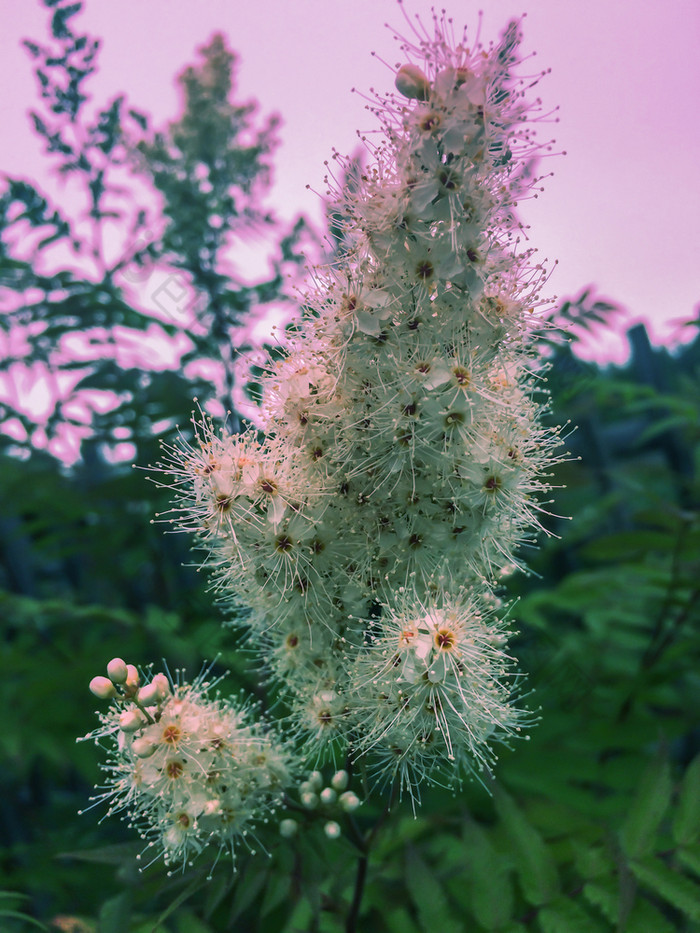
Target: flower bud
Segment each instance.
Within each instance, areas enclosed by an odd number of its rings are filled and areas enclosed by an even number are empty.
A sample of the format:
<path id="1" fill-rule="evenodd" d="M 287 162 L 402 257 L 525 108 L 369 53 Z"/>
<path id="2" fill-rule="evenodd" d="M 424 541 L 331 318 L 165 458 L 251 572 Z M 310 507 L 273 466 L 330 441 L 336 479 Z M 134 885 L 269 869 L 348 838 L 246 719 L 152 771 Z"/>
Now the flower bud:
<path id="1" fill-rule="evenodd" d="M 161 701 L 170 696 L 171 692 L 170 682 L 164 673 L 158 673 L 152 679 L 151 684 L 156 686 L 157 694 L 157 700 Z"/>
<path id="2" fill-rule="evenodd" d="M 154 753 L 156 746 L 149 738 L 143 736 L 134 740 L 131 745 L 131 748 L 135 756 L 141 758 L 147 758 Z"/>
<path id="3" fill-rule="evenodd" d="M 361 805 L 361 801 L 353 791 L 347 791 L 341 795 L 338 802 L 341 807 L 344 811 L 349 813 L 354 811 Z"/>
<path id="4" fill-rule="evenodd" d="M 97 697 L 101 699 L 110 699 L 116 696 L 117 692 L 115 687 L 111 680 L 103 676 L 97 676 L 92 678 L 89 684 L 90 691 Z"/>
<path id="5" fill-rule="evenodd" d="M 280 835 L 284 838 L 292 838 L 296 833 L 298 829 L 298 824 L 294 819 L 288 818 L 281 821 L 279 827 Z"/>
<path id="6" fill-rule="evenodd" d="M 307 782 L 309 786 L 312 790 L 320 790 L 323 784 L 323 777 L 321 772 L 317 770 L 312 772 L 309 777 Z"/>
<path id="7" fill-rule="evenodd" d="M 343 791 L 347 788 L 349 780 L 348 772 L 344 770 L 338 770 L 333 776 L 331 780 L 331 786 L 337 791 Z"/>
<path id="8" fill-rule="evenodd" d="M 334 803 L 337 797 L 336 791 L 331 787 L 326 787 L 321 791 L 320 795 L 320 799 L 323 804 L 328 805 Z"/>
<path id="9" fill-rule="evenodd" d="M 308 791 L 301 794 L 300 799 L 303 806 L 307 809 L 315 809 L 318 804 L 318 797 L 314 792 Z"/>
<path id="10" fill-rule="evenodd" d="M 140 705 L 145 706 L 150 706 L 156 704 L 160 697 L 159 685 L 153 681 L 138 689 L 137 700 Z"/>
<path id="11" fill-rule="evenodd" d="M 325 835 L 330 839 L 336 839 L 340 837 L 341 833 L 341 828 L 339 824 L 335 821 L 329 821 L 325 824 L 324 829 Z"/>
<path id="12" fill-rule="evenodd" d="M 400 67 L 397 73 L 395 81 L 395 85 L 398 91 L 409 99 L 427 100 L 429 95 L 430 88 L 430 84 L 426 76 L 422 70 L 415 65 L 411 64 L 405 64 Z"/>
<path id="13" fill-rule="evenodd" d="M 130 733 L 136 731 L 146 723 L 146 719 L 140 710 L 134 709 L 123 710 L 119 717 L 119 728 L 124 732 Z"/>
<path id="14" fill-rule="evenodd" d="M 128 669 L 126 663 L 120 658 L 114 658 L 107 664 L 107 673 L 110 680 L 115 684 L 123 684 L 127 682 L 128 676 Z"/>
<path id="15" fill-rule="evenodd" d="M 127 664 L 127 678 L 125 686 L 133 690 L 133 689 L 137 688 L 140 682 L 140 676 L 136 667 L 131 664 Z"/>

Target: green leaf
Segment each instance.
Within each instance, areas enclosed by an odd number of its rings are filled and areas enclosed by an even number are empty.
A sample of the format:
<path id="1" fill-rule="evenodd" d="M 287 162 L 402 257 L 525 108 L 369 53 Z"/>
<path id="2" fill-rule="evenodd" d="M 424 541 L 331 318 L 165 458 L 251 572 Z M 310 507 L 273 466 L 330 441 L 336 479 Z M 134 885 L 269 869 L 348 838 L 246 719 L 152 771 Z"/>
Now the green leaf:
<path id="1" fill-rule="evenodd" d="M 600 920 L 591 916 L 576 903 L 567 898 L 561 897 L 541 909 L 538 914 L 538 923 L 543 933 L 596 933 L 609 933 L 609 926 Z"/>
<path id="2" fill-rule="evenodd" d="M 145 131 L 148 127 L 148 116 L 141 112 L 134 109 L 129 109 L 128 112 L 129 116 Z"/>
<path id="3" fill-rule="evenodd" d="M 268 915 L 282 903 L 289 899 L 292 881 L 292 876 L 290 873 L 282 874 L 278 873 L 272 874 L 272 872 L 267 884 L 262 902 L 260 913 L 261 917 Z"/>
<path id="4" fill-rule="evenodd" d="M 62 852 L 58 853 L 57 857 L 63 859 L 72 859 L 87 862 L 114 865 L 121 865 L 128 861 L 135 859 L 142 847 L 140 844 L 130 843 L 123 843 L 95 848 L 87 850 Z"/>
<path id="5" fill-rule="evenodd" d="M 513 887 L 510 876 L 510 867 L 505 857 L 496 851 L 483 829 L 472 821 L 465 828 L 463 835 L 464 845 L 463 859 L 466 864 L 465 875 L 455 880 L 468 890 L 468 906 L 478 923 L 487 930 L 501 929 L 512 916 L 513 906 Z"/>
<path id="6" fill-rule="evenodd" d="M 434 871 L 421 857 L 412 845 L 406 848 L 406 880 L 409 895 L 416 909 L 420 923 L 424 933 L 433 933 L 439 929 L 442 933 L 461 933 L 463 927 L 450 913 L 448 902 L 442 886 L 435 876 Z"/>
<path id="7" fill-rule="evenodd" d="M 494 799 L 497 811 L 514 848 L 515 867 L 525 899 L 534 906 L 539 906 L 548 902 L 558 891 L 559 885 L 556 867 L 544 841 L 536 829 L 516 806 L 511 797 L 500 787 L 496 786 L 494 790 Z"/>
<path id="8" fill-rule="evenodd" d="M 700 921 L 700 886 L 694 882 L 669 868 L 661 860 L 651 857 L 640 860 L 633 860 L 630 864 L 630 868 L 639 881 L 648 887 L 674 907 L 686 914 L 691 920 Z"/>
<path id="9" fill-rule="evenodd" d="M 616 881 L 611 877 L 585 883 L 583 890 L 584 897 L 603 914 L 606 919 L 615 924 L 617 923 L 619 911 L 619 889 Z"/>
<path id="10" fill-rule="evenodd" d="M 230 894 L 236 882 L 236 876 L 233 871 L 229 873 L 217 873 L 207 884 L 205 891 L 206 896 L 204 900 L 203 911 L 204 916 L 209 919 L 220 905 L 231 896 Z"/>
<path id="11" fill-rule="evenodd" d="M 689 846 L 682 845 L 676 851 L 676 856 L 679 862 L 681 863 L 696 875 L 700 876 L 700 843 Z"/>
<path id="12" fill-rule="evenodd" d="M 52 23 L 52 31 L 55 38 L 67 38 L 71 36 L 70 28 L 66 26 L 67 20 L 81 10 L 82 3 L 78 2 L 61 8 L 57 8 L 53 16 Z"/>
<path id="13" fill-rule="evenodd" d="M 288 917 L 287 923 L 279 933 L 299 933 L 299 931 L 314 929 L 314 916 L 312 907 L 308 900 L 302 898 L 295 904 L 293 909 Z"/>
<path id="14" fill-rule="evenodd" d="M 658 758 L 650 764 L 641 777 L 637 792 L 621 830 L 621 843 L 626 854 L 633 858 L 649 854 L 653 850 L 655 834 L 670 802 L 672 789 L 670 769 L 666 756 Z"/>
<path id="15" fill-rule="evenodd" d="M 678 927 L 669 921 L 651 902 L 642 897 L 637 897 L 631 909 L 624 928 L 624 933 L 678 933 Z"/>
<path id="16" fill-rule="evenodd" d="M 418 929 L 407 910 L 401 906 L 389 910 L 383 917 L 388 933 L 419 933 Z"/>
<path id="17" fill-rule="evenodd" d="M 636 882 L 626 865 L 621 864 L 616 872 L 612 867 L 610 874 L 585 884 L 583 888 L 584 897 L 593 905 L 598 908 L 603 915 L 620 930 L 625 929 L 636 895 Z"/>
<path id="18" fill-rule="evenodd" d="M 18 920 L 42 930 L 46 933 L 50 933 L 49 928 L 36 919 L 14 908 L 19 906 L 22 901 L 29 900 L 29 896 L 23 893 L 12 891 L 0 891 L 0 918 L 6 918 Z"/>
<path id="19" fill-rule="evenodd" d="M 689 844 L 696 841 L 700 835 L 700 754 L 691 763 L 686 770 L 682 782 L 677 806 L 675 812 L 672 827 L 674 841 L 682 845 Z"/>
<path id="20" fill-rule="evenodd" d="M 598 538 L 593 542 L 582 549 L 582 554 L 595 560 L 600 561 L 613 560 L 618 563 L 623 559 L 629 559 L 656 551 L 666 554 L 670 551 L 671 540 L 669 535 L 661 532 L 635 530 L 635 531 L 617 533 Z"/>
<path id="21" fill-rule="evenodd" d="M 125 890 L 104 902 L 99 913 L 99 933 L 122 933 L 130 928 L 130 923 L 133 899 L 132 890 Z"/>
<path id="22" fill-rule="evenodd" d="M 684 430 L 688 424 L 688 418 L 687 414 L 683 412 L 670 414 L 665 417 L 657 417 L 636 439 L 636 445 L 641 446 L 656 437 L 666 432 L 676 429 Z"/>
<path id="23" fill-rule="evenodd" d="M 28 915 L 18 911 L 0 909 L 0 918 L 5 918 L 19 920 L 26 924 L 37 927 L 38 929 L 51 933 L 51 931 L 43 923 Z"/>
<path id="24" fill-rule="evenodd" d="M 161 929 L 165 921 L 202 886 L 202 879 L 198 875 L 190 884 L 186 886 L 164 911 L 160 915 L 153 925 L 153 933 Z M 115 931 L 115 933 L 123 933 L 123 929 L 129 929 L 125 927 L 120 931 Z M 99 933 L 104 933 L 101 929 Z"/>
<path id="25" fill-rule="evenodd" d="M 254 861 L 248 863 L 239 876 L 233 892 L 233 897 L 231 905 L 231 917 L 234 921 L 243 914 L 259 896 L 268 881 L 268 868 L 261 868 L 259 864 Z"/>
<path id="26" fill-rule="evenodd" d="M 615 867 L 614 862 L 607 847 L 598 844 L 594 845 L 580 843 L 577 839 L 572 839 L 572 845 L 575 855 L 575 865 L 578 872 L 586 879 L 594 879 L 606 876 L 612 873 Z"/>
<path id="27" fill-rule="evenodd" d="M 175 925 L 176 933 L 212 933 L 212 927 L 206 924 L 194 914 L 190 911 L 187 911 L 178 913 Z"/>
<path id="28" fill-rule="evenodd" d="M 0 899 L 6 899 L 10 901 L 16 901 L 20 902 L 28 899 L 28 895 L 21 892 L 9 891 L 0 891 Z"/>

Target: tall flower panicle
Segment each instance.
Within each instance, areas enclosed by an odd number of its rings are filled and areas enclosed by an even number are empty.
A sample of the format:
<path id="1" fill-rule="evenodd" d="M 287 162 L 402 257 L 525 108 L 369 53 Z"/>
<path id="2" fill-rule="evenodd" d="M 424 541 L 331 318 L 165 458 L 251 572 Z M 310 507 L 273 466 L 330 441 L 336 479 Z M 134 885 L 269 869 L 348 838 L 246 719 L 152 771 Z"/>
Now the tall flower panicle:
<path id="1" fill-rule="evenodd" d="M 292 755 L 284 743 L 259 721 L 254 720 L 249 709 L 211 694 L 219 681 L 207 682 L 204 675 L 191 683 L 173 683 L 161 672 L 142 685 L 136 669 L 115 658 L 108 667 L 108 677 L 95 677 L 89 686 L 96 696 L 113 701 L 108 709 L 100 714 L 101 727 L 83 738 L 94 740 L 106 749 L 105 784 L 96 800 L 108 802 L 108 814 L 122 813 L 141 833 L 155 857 L 162 854 L 167 864 L 187 864 L 209 844 L 234 855 L 236 843 L 254 838 L 255 825 L 266 822 L 292 779 Z"/>
<path id="2" fill-rule="evenodd" d="M 527 717 L 517 707 L 503 611 L 496 593 L 504 576 L 521 566 L 519 550 L 540 528 L 538 517 L 559 438 L 540 421 L 546 406 L 533 342 L 546 272 L 527 247 L 516 213 L 518 202 L 538 190 L 533 167 L 542 150 L 531 130 L 539 105 L 526 98 L 534 79 L 518 79 L 520 25 L 513 22 L 495 46 L 454 40 L 450 20 L 435 16 L 433 34 L 416 32 L 416 41 L 400 43 L 405 62 L 395 72 L 396 93 L 373 99 L 370 108 L 380 121 L 379 142 L 367 144 L 371 161 L 350 186 L 329 186 L 330 205 L 342 228 L 343 248 L 336 262 L 315 271 L 302 319 L 282 361 L 272 365 L 263 385 L 262 428 L 232 438 L 201 424 L 194 442 L 173 448 L 165 468 L 180 486 L 173 521 L 197 534 L 223 590 L 248 605 L 249 645 L 259 653 L 271 680 L 285 688 L 295 729 L 311 753 L 339 747 L 373 761 L 376 772 L 409 785 L 479 770 L 494 761 L 493 744 L 515 735 Z M 349 164 L 336 155 L 340 175 Z"/>

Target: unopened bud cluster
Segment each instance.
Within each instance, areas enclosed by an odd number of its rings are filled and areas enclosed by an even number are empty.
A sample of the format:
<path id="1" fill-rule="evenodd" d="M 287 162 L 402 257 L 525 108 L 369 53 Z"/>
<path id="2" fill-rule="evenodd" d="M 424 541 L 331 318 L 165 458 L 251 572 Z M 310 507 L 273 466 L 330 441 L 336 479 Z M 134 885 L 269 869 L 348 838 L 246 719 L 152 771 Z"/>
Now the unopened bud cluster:
<path id="1" fill-rule="evenodd" d="M 190 860 L 210 843 L 233 854 L 236 839 L 245 839 L 256 823 L 267 821 L 291 778 L 291 757 L 288 748 L 246 710 L 210 694 L 217 681 L 208 683 L 200 677 L 193 684 L 172 683 L 164 673 L 157 673 L 142 685 L 135 668 L 116 658 L 108 666 L 108 677 L 94 677 L 89 686 L 95 696 L 113 701 L 108 710 L 100 714 L 101 727 L 86 737 L 106 747 L 109 757 L 104 769 L 107 777 L 101 798 L 109 802 L 109 813 L 123 812 L 167 863 Z"/>
<path id="2" fill-rule="evenodd" d="M 299 786 L 299 802 L 305 810 L 319 814 L 324 818 L 324 833 L 330 839 L 339 838 L 342 833 L 342 829 L 337 819 L 328 819 L 332 817 L 352 813 L 359 808 L 362 802 L 355 792 L 349 789 L 349 773 L 344 770 L 337 771 L 326 785 L 321 771 L 315 770 Z M 298 822 L 292 818 L 286 818 L 280 822 L 280 834 L 286 838 L 290 838 L 298 832 Z"/>
<path id="3" fill-rule="evenodd" d="M 89 688 L 93 695 L 101 699 L 110 699 L 118 696 L 129 697 L 135 697 L 140 683 L 140 675 L 135 665 L 128 665 L 120 658 L 115 658 L 107 665 L 107 676 L 96 676 L 90 681 Z"/>
<path id="4" fill-rule="evenodd" d="M 312 810 L 322 807 L 329 807 L 336 806 L 341 810 L 347 813 L 352 812 L 360 806 L 361 801 L 353 791 L 348 790 L 349 776 L 346 770 L 340 770 L 335 773 L 327 786 L 324 786 L 323 774 L 319 771 L 312 772 L 308 778 L 300 784 L 300 801 L 305 808 Z"/>

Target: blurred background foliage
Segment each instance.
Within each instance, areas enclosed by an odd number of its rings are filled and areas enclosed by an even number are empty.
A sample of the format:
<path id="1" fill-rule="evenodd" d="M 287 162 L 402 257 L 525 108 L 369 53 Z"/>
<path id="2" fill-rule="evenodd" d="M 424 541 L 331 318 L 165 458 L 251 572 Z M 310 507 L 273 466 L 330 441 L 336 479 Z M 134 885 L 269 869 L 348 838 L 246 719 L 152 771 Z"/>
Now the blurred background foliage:
<path id="1" fill-rule="evenodd" d="M 182 75 L 183 113 L 159 133 L 119 96 L 101 109 L 90 106 L 84 83 L 97 65 L 98 42 L 70 28 L 80 4 L 46 0 L 51 38 L 27 43 L 41 91 L 33 126 L 58 172 L 70 177 L 77 200 L 58 206 L 27 180 L 6 177 L 0 192 L 0 286 L 2 293 L 0 384 L 0 605 L 2 616 L 0 823 L 0 928 L 12 933 L 36 928 L 87 933 L 163 930 L 178 933 L 368 930 L 425 933 L 440 931 L 691 933 L 700 930 L 700 489 L 700 341 L 689 321 L 689 341 L 675 352 L 652 347 L 642 326 L 629 330 L 630 362 L 602 368 L 577 356 L 577 337 L 593 329 L 602 340 L 618 309 L 588 288 L 555 309 L 554 320 L 569 330 L 568 342 L 543 334 L 554 423 L 571 425 L 567 446 L 572 456 L 556 470 L 553 512 L 542 519 L 550 534 L 527 558 L 533 572 L 508 584 L 517 636 L 513 644 L 540 720 L 526 740 L 505 751 L 489 788 L 471 782 L 460 795 L 433 788 L 414 817 L 408 800 L 396 804 L 387 820 L 379 794 L 354 816 L 336 814 L 345 832 L 336 842 L 322 835 L 328 814 L 302 813 L 299 837 L 283 842 L 272 824 L 261 836 L 270 856 L 241 853 L 236 875 L 223 862 L 210 882 L 204 865 L 169 877 L 158 863 L 140 873 L 135 858 L 142 844 L 117 820 L 98 825 L 100 809 L 79 816 L 100 777 L 95 748 L 74 741 L 96 725 L 87 683 L 113 655 L 195 670 L 206 659 L 230 670 L 229 687 L 264 695 L 205 583 L 190 564 L 189 542 L 151 519 L 168 508 L 168 493 L 129 466 L 157 459 L 157 437 L 171 438 L 196 396 L 219 415 L 237 410 L 240 357 L 249 350 L 244 326 L 262 306 L 285 307 L 285 275 L 297 265 L 309 232 L 302 219 L 284 230 L 264 206 L 276 120 L 258 122 L 254 105 L 233 103 L 235 57 L 216 36 Z M 235 276 L 236 238 L 255 229 L 271 235 L 270 274 L 251 286 Z M 134 343 L 173 341 L 179 350 L 167 365 L 133 354 Z M 155 279 L 187 302 L 173 316 L 149 303 Z M 25 404 L 29 374 L 46 388 L 43 409 Z M 367 872 L 364 899 L 356 904 L 358 866 Z"/>

